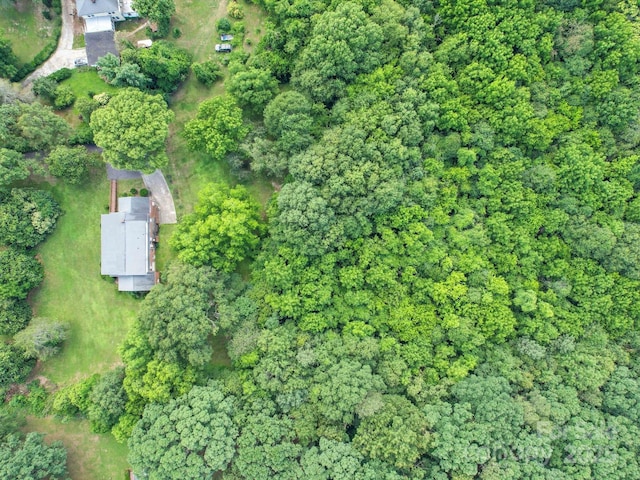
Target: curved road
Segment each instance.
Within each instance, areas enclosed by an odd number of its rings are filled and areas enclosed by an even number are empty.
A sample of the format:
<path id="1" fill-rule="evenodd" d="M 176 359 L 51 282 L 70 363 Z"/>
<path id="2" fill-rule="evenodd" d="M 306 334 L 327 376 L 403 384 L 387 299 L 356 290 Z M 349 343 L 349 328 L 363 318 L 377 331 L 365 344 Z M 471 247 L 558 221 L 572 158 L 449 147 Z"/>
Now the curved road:
<path id="1" fill-rule="evenodd" d="M 27 86 L 37 78 L 45 76 L 65 67 L 70 68 L 74 68 L 74 60 L 78 58 L 86 58 L 86 48 L 73 49 L 74 27 L 74 12 L 75 4 L 74 0 L 62 0 L 62 23 L 60 39 L 56 50 L 49 59 L 28 76 L 22 83 L 23 88 Z"/>

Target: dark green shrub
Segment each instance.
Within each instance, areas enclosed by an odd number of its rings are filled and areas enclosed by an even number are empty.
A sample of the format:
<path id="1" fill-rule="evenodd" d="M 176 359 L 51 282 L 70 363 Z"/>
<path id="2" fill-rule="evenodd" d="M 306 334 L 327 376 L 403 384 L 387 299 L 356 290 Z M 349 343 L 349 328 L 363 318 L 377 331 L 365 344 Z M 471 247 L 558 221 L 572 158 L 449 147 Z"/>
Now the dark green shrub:
<path id="1" fill-rule="evenodd" d="M 46 9 L 42 11 L 42 14 L 45 19 L 50 20 L 52 19 L 52 16 L 49 10 Z"/>
<path id="2" fill-rule="evenodd" d="M 23 299 L 2 297 L 0 300 L 0 335 L 13 335 L 27 326 L 32 317 L 32 310 L 29 304 Z"/>
<path id="3" fill-rule="evenodd" d="M 135 188 L 131 188 L 130 191 L 131 195 L 136 195 L 138 194 L 138 190 Z"/>
<path id="4" fill-rule="evenodd" d="M 65 67 L 50 74 L 47 78 L 50 78 L 57 82 L 60 82 L 67 79 L 71 77 L 73 73 L 73 70 Z"/>
<path id="5" fill-rule="evenodd" d="M 149 191 L 146 189 L 144 188 L 140 190 L 140 195 L 143 197 L 147 197 L 149 195 Z"/>
<path id="6" fill-rule="evenodd" d="M 226 18 L 221 18 L 216 24 L 216 28 L 219 33 L 227 33 L 231 31 L 231 25 L 230 21 Z"/>
<path id="7" fill-rule="evenodd" d="M 32 84 L 32 90 L 35 95 L 42 97 L 49 100 L 53 99 L 55 95 L 55 91 L 58 86 L 56 81 L 50 77 L 43 77 L 35 79 Z"/>
<path id="8" fill-rule="evenodd" d="M 181 31 L 178 27 L 174 27 L 172 31 L 172 34 L 173 38 L 177 38 L 176 39 L 181 37 Z"/>
<path id="9" fill-rule="evenodd" d="M 93 143 L 93 132 L 90 127 L 88 123 L 82 122 L 75 130 L 68 141 L 72 145 L 81 145 Z"/>
<path id="10" fill-rule="evenodd" d="M 192 69 L 198 81 L 202 83 L 207 86 L 210 86 L 218 80 L 223 77 L 220 67 L 216 62 L 210 60 L 200 63 L 196 63 L 192 64 Z"/>
<path id="11" fill-rule="evenodd" d="M 76 98 L 75 94 L 73 92 L 69 86 L 65 85 L 59 85 L 56 89 L 54 95 L 54 108 L 60 110 L 67 108 L 73 104 Z"/>

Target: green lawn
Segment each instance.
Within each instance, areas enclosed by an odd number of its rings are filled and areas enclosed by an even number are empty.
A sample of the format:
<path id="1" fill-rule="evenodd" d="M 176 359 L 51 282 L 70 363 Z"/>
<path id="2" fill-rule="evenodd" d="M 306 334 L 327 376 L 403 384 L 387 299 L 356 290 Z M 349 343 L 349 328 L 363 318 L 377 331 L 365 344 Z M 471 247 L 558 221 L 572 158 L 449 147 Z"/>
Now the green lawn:
<path id="1" fill-rule="evenodd" d="M 228 164 L 224 162 L 213 162 L 205 153 L 189 151 L 181 134 L 185 123 L 196 115 L 198 105 L 204 100 L 224 93 L 224 79 L 217 82 L 211 87 L 207 87 L 198 82 L 191 74 L 172 99 L 171 106 L 177 117 L 172 125 L 168 146 L 170 164 L 164 171 L 170 184 L 179 217 L 184 214 L 191 212 L 197 199 L 197 194 L 206 183 L 215 182 L 237 183 L 230 174 Z M 176 0 L 176 13 L 172 20 L 172 26 L 177 26 L 182 32 L 182 36 L 174 41 L 178 45 L 192 53 L 196 62 L 222 57 L 214 51 L 215 44 L 220 42 L 215 26 L 217 20 L 227 16 L 226 12 L 227 0 L 215 0 L 211 3 L 200 0 Z M 251 38 L 253 46 L 258 42 L 261 23 L 265 16 L 258 6 L 242 1 L 245 17 L 241 21 L 245 26 L 245 38 Z M 258 178 L 247 186 L 252 194 L 264 205 L 273 192 L 270 182 Z M 243 49 L 250 51 L 246 44 Z"/>
<path id="2" fill-rule="evenodd" d="M 53 20 L 46 20 L 41 13 L 43 7 L 42 3 L 29 0 L 18 0 L 13 4 L 7 7 L 0 7 L 0 34 L 12 42 L 12 49 L 22 63 L 31 61 L 35 56 L 47 43 L 51 38 L 57 21 L 55 12 L 51 11 Z"/>
<path id="3" fill-rule="evenodd" d="M 42 418 L 28 417 L 24 431 L 36 431 L 46 434 L 45 442 L 62 441 L 68 452 L 67 463 L 70 475 L 73 480 L 123 480 L 125 470 L 129 467 L 126 460 L 127 452 L 126 445 L 118 444 L 110 434 L 90 434 L 88 421 L 74 420 L 63 423 L 50 417 Z"/>
<path id="4" fill-rule="evenodd" d="M 42 285 L 30 299 L 38 316 L 65 321 L 70 324 L 70 334 L 61 354 L 44 363 L 39 373 L 58 384 L 65 384 L 97 372 L 104 372 L 119 362 L 117 349 L 133 320 L 140 303 L 129 294 L 117 292 L 115 283 L 100 276 L 100 214 L 107 213 L 109 198 L 109 186 L 104 169 L 99 168 L 90 181 L 80 186 L 71 186 L 60 182 L 50 189 L 65 211 L 54 232 L 38 250 L 39 256 L 45 267 L 45 279 Z"/>
<path id="5" fill-rule="evenodd" d="M 72 47 L 73 49 L 84 48 L 86 45 L 84 34 L 77 34 L 79 35 L 74 35 L 74 37 Z"/>
<path id="6" fill-rule="evenodd" d="M 94 95 L 105 92 L 110 93 L 117 92 L 118 88 L 108 84 L 100 78 L 95 68 L 86 67 L 78 69 L 74 69 L 71 77 L 60 83 L 69 86 L 77 97 L 88 96 L 90 93 Z"/>

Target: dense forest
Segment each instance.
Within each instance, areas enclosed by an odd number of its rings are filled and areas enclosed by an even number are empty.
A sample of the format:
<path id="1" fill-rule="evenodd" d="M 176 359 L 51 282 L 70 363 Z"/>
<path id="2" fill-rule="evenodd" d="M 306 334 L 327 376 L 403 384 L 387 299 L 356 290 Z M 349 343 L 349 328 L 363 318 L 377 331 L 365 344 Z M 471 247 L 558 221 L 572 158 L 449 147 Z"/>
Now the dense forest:
<path id="1" fill-rule="evenodd" d="M 148 296 L 136 327 L 123 347 L 125 413 L 115 428 L 121 435 L 133 426 L 129 441 L 131 465 L 155 478 L 207 478 L 220 469 L 226 478 L 250 479 L 457 478 L 638 478 L 640 392 L 638 378 L 640 257 L 638 129 L 638 7 L 629 3 L 583 2 L 293 2 L 263 1 L 271 23 L 256 55 L 232 60 L 227 91 L 262 126 L 230 148 L 255 170 L 283 182 L 268 208 L 268 234 L 252 229 L 262 239 L 248 283 L 207 269 L 232 270 L 223 252 L 253 245 L 249 224 L 241 232 L 228 220 L 236 210 L 251 219 L 251 208 L 238 192 L 204 191 L 195 213 L 183 221 L 174 243 L 186 265 L 173 269 L 165 285 Z M 228 336 L 234 370 L 213 382 L 201 373 L 211 348 L 202 339 L 211 321 Z M 215 154 L 220 132 L 203 109 L 184 133 L 197 132 L 193 147 Z M 291 87 L 277 96 L 270 85 L 276 80 Z M 210 242 L 208 232 L 230 241 Z M 193 300 L 179 307 L 175 295 Z"/>
<path id="2" fill-rule="evenodd" d="M 640 157 L 637 152 L 640 141 L 640 7 L 627 1 L 363 0 L 359 1 L 255 0 L 269 14 L 266 32 L 253 55 L 230 54 L 226 96 L 206 100 L 182 133 L 192 149 L 206 152 L 214 162 L 228 160 L 240 179 L 263 174 L 279 186 L 263 213 L 244 187 L 213 184 L 202 190 L 195 211 L 182 219 L 170 244 L 179 254 L 157 286 L 144 298 L 136 323 L 119 349 L 125 366 L 58 391 L 52 407 L 59 416 L 86 415 L 96 432 L 110 432 L 129 445 L 131 466 L 151 479 L 210 479 L 217 472 L 229 480 L 502 479 L 640 479 Z M 20 312 L 28 290 L 40 281 L 27 253 L 49 230 L 15 224 L 20 236 L 11 234 L 12 211 L 27 202 L 56 220 L 55 204 L 41 192 L 15 189 L 3 191 L 0 242 L 16 246 L 0 253 L 0 262 L 30 271 L 33 277 L 1 284 L 0 301 Z M 233 369 L 208 369 L 212 334 L 225 335 Z M 26 129 L 30 106 L 2 105 L 0 129 Z M 110 102 L 90 115 L 97 143 L 118 103 Z M 42 139 L 21 133 L 8 148 L 23 152 Z M 150 93 L 172 92 L 154 79 L 141 82 Z M 0 175 L 4 164 L 18 159 L 0 149 Z M 12 334 L 26 325 L 28 318 L 11 327 Z M 7 357 L 20 347 L 4 344 Z M 129 97 L 151 96 L 128 89 Z"/>

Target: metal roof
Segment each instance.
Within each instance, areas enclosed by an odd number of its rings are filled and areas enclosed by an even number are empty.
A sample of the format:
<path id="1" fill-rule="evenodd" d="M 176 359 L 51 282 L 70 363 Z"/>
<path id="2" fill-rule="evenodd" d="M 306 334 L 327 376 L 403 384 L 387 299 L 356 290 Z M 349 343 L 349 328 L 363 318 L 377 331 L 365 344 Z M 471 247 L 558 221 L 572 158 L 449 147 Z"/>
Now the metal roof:
<path id="1" fill-rule="evenodd" d="M 91 33 L 107 31 L 113 30 L 114 28 L 112 19 L 108 16 L 99 16 L 97 17 L 85 18 L 85 33 Z"/>
<path id="2" fill-rule="evenodd" d="M 118 197 L 118 212 L 124 212 L 147 215 L 149 214 L 150 206 L 149 197 Z"/>
<path id="3" fill-rule="evenodd" d="M 154 272 L 143 276 L 118 276 L 118 291 L 149 291 L 156 284 Z"/>
<path id="4" fill-rule="evenodd" d="M 151 270 L 149 259 L 150 240 L 149 235 L 149 199 L 145 197 L 127 197 L 119 198 L 118 205 L 121 211 L 109 214 L 101 215 L 101 274 L 113 276 L 147 275 Z"/>
<path id="5" fill-rule="evenodd" d="M 80 16 L 95 15 L 99 14 L 116 13 L 120 11 L 117 0 L 76 0 L 77 15 Z"/>

